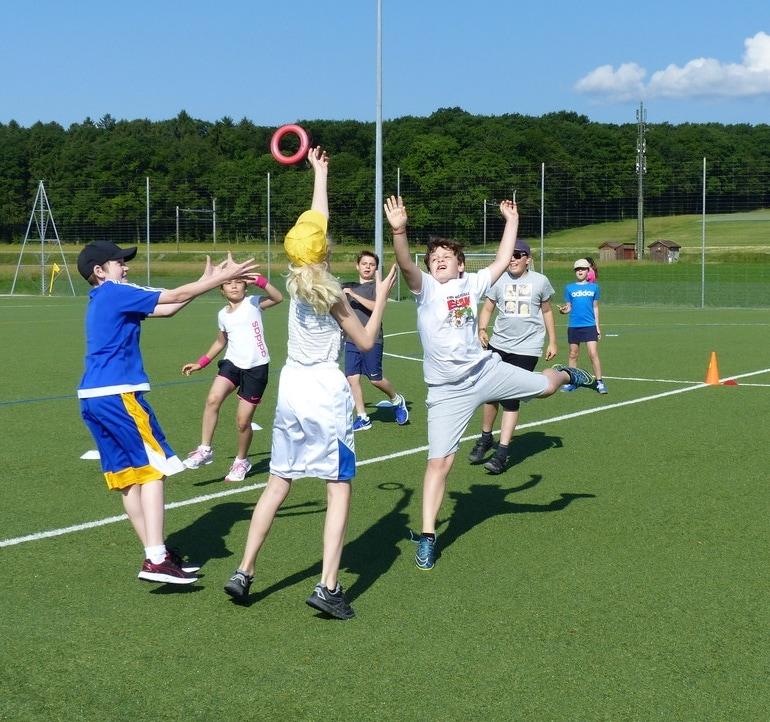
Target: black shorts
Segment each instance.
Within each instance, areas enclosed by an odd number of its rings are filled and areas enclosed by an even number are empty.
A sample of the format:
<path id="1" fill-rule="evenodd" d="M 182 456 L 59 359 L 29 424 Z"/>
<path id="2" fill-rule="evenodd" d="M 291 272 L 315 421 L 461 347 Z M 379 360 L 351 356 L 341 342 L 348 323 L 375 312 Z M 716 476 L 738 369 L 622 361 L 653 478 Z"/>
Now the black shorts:
<path id="1" fill-rule="evenodd" d="M 228 360 L 224 359 L 218 362 L 218 375 L 228 379 L 238 390 L 238 397 L 249 403 L 256 405 L 260 402 L 268 381 L 268 364 L 259 365 L 250 369 L 241 369 Z"/>
<path id="2" fill-rule="evenodd" d="M 533 371 L 537 364 L 539 357 L 505 352 L 495 348 L 490 345 L 489 349 L 500 356 L 503 362 L 510 364 L 529 371 Z M 500 400 L 500 404 L 504 410 L 511 411 L 517 411 L 520 406 L 520 399 L 510 399 L 506 400 Z"/>
<path id="3" fill-rule="evenodd" d="M 595 326 L 590 326 L 586 327 L 568 327 L 568 342 L 571 344 L 579 344 L 583 342 L 596 341 L 598 340 L 598 333 Z"/>

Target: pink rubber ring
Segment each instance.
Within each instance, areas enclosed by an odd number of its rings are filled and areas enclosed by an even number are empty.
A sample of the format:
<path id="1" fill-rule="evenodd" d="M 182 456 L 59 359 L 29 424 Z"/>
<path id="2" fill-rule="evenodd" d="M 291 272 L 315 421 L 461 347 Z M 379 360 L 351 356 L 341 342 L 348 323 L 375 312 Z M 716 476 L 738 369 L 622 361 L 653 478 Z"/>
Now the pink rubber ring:
<path id="1" fill-rule="evenodd" d="M 310 144 L 310 140 L 308 134 L 301 126 L 294 124 L 289 124 L 281 127 L 273 134 L 270 145 L 270 151 L 275 160 L 281 164 L 286 165 L 292 165 L 306 158 Z M 280 142 L 286 134 L 295 134 L 301 143 L 297 152 L 290 156 L 284 155 L 280 149 Z"/>

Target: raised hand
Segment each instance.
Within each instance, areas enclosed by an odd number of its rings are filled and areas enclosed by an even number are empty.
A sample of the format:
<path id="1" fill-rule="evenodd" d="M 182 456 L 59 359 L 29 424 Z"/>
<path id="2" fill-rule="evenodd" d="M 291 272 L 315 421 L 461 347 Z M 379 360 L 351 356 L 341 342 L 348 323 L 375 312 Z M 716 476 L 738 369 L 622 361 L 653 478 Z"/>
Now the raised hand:
<path id="1" fill-rule="evenodd" d="M 500 211 L 504 218 L 508 221 L 518 220 L 518 210 L 517 205 L 515 201 L 505 200 L 500 203 Z"/>
<path id="2" fill-rule="evenodd" d="M 390 196 L 386 201 L 384 205 L 385 214 L 393 232 L 394 233 L 402 231 L 406 228 L 408 220 L 406 209 L 401 196 Z"/>
<path id="3" fill-rule="evenodd" d="M 308 160 L 309 162 L 316 172 L 320 170 L 324 171 L 328 171 L 328 161 L 329 163 L 328 154 L 319 145 L 313 148 L 310 148 L 308 152 Z"/>

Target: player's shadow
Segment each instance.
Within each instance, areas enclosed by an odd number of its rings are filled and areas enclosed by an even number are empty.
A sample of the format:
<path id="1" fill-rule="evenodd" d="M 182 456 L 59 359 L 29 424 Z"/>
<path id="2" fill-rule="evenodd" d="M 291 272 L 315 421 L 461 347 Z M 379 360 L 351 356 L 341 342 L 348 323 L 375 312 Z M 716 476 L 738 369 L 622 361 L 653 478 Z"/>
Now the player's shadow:
<path id="1" fill-rule="evenodd" d="M 568 507 L 574 500 L 584 498 L 595 498 L 595 494 L 583 493 L 561 493 L 558 498 L 544 504 L 516 503 L 507 499 L 508 495 L 535 487 L 542 479 L 542 475 L 532 475 L 529 481 L 517 486 L 505 488 L 498 484 L 472 484 L 468 491 L 452 491 L 448 495 L 454 502 L 454 508 L 444 531 L 439 532 L 437 550 L 439 555 L 467 532 L 491 517 L 508 514 L 558 512 Z"/>
<path id="2" fill-rule="evenodd" d="M 394 483 L 377 487 L 384 491 L 398 491 L 398 498 L 393 508 L 379 519 L 355 539 L 345 544 L 342 557 L 341 569 L 357 576 L 355 581 L 345 592 L 346 600 L 352 601 L 369 589 L 379 577 L 386 573 L 401 553 L 399 546 L 404 537 L 404 530 L 408 520 L 407 510 L 413 494 L 413 490 L 404 488 L 402 484 Z M 243 604 L 250 605 L 259 601 L 278 591 L 309 579 L 316 580 L 320 577 L 323 564 L 319 561 L 280 580 L 252 595 Z"/>
<path id="3" fill-rule="evenodd" d="M 247 480 L 260 475 L 269 473 L 270 456 L 270 452 L 262 452 L 262 459 L 256 460 L 254 454 L 252 457 L 253 461 L 252 466 L 246 477 Z M 221 484 L 223 481 L 223 476 L 219 476 L 195 482 L 191 485 L 198 487 L 208 486 L 214 484 Z M 232 456 L 231 460 L 235 458 Z"/>
<path id="4" fill-rule="evenodd" d="M 370 410 L 368 414 L 372 422 L 387 423 L 396 424 L 395 413 L 395 409 L 392 407 L 380 407 L 376 406 Z M 412 403 L 408 400 L 406 400 L 406 407 L 410 414 L 411 414 Z"/>
<path id="5" fill-rule="evenodd" d="M 509 447 L 508 461 L 510 466 L 514 465 L 541 452 L 557 448 L 563 448 L 562 436 L 553 436 L 541 431 L 531 431 L 516 435 L 512 440 Z M 495 446 L 486 453 L 484 461 L 488 460 L 494 453 Z"/>
<path id="6" fill-rule="evenodd" d="M 235 524 L 245 520 L 250 520 L 255 502 L 225 502 L 215 506 L 188 526 L 172 533 L 167 538 L 166 545 L 177 550 L 192 561 L 203 564 L 212 559 L 226 558 L 233 555 L 225 542 Z M 283 507 L 278 512 L 279 518 L 318 513 L 324 510 L 319 501 L 310 501 Z"/>

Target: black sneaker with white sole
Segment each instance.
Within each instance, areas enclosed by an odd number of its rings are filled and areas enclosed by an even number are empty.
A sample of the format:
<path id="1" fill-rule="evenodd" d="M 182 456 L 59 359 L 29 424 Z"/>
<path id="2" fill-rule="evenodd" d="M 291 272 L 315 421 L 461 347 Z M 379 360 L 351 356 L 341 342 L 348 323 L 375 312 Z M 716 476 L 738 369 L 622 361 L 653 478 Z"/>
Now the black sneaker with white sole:
<path id="1" fill-rule="evenodd" d="M 179 552 L 175 549 L 167 548 L 167 559 L 187 573 L 194 573 L 199 571 L 202 565 L 197 563 L 185 560 Z"/>
<path id="2" fill-rule="evenodd" d="M 334 591 L 329 590 L 325 585 L 320 583 L 315 586 L 312 595 L 305 601 L 308 605 L 315 609 L 326 613 L 338 619 L 346 620 L 354 617 L 355 613 L 346 600 L 341 586 L 338 582 Z"/>
<path id="3" fill-rule="evenodd" d="M 569 383 L 578 388 L 582 387 L 597 390 L 597 381 L 596 377 L 584 370 L 579 368 L 566 366 L 561 364 L 557 364 L 551 367 L 555 370 L 566 372 L 569 376 Z"/>

